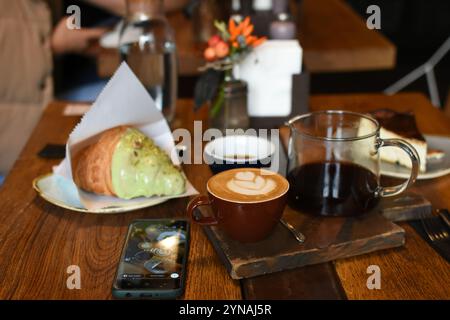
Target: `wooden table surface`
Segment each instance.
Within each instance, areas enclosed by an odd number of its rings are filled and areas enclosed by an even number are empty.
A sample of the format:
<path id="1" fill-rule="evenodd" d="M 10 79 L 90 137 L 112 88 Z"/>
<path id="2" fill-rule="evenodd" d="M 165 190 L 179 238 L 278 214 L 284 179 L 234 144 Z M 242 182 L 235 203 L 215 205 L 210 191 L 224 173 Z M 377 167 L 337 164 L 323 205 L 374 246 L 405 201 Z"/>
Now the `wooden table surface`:
<path id="1" fill-rule="evenodd" d="M 306 66 L 312 73 L 329 72 L 366 71 L 381 69 L 390 69 L 395 67 L 396 59 L 396 47 L 380 31 L 367 29 L 366 21 L 357 14 L 342 0 L 303 0 L 298 16 L 299 29 L 299 39 L 304 51 L 304 62 Z"/>
<path id="2" fill-rule="evenodd" d="M 346 72 L 366 70 L 389 69 L 395 67 L 396 55 L 396 47 L 384 36 L 376 30 L 369 30 L 364 20 L 357 14 L 342 0 L 303 0 L 299 11 L 293 0 L 291 10 L 298 21 L 299 39 L 304 51 L 304 62 L 308 70 L 313 73 L 324 72 Z M 204 44 L 197 42 L 194 35 L 192 22 L 181 13 L 175 13 L 167 17 L 175 32 L 179 58 L 179 73 L 184 76 L 198 74 L 198 68 L 205 64 L 202 52 Z M 101 77 L 108 77 L 112 75 L 119 63 L 119 56 L 116 50 L 103 49 L 97 61 L 98 72 Z"/>
<path id="3" fill-rule="evenodd" d="M 158 206 L 130 213 L 106 216 L 75 213 L 55 206 L 40 198 L 31 187 L 32 179 L 49 172 L 58 161 L 42 160 L 35 154 L 48 143 L 64 143 L 75 124 L 79 121 L 79 117 L 64 117 L 62 113 L 65 102 L 55 102 L 48 107 L 0 192 L 0 299 L 111 299 L 111 287 L 128 224 L 136 218 L 182 217 L 188 199 L 173 200 Z M 436 253 L 406 224 L 400 224 L 406 231 L 406 247 L 393 249 L 338 261 L 333 265 L 347 297 L 351 299 L 387 299 L 402 298 L 407 299 L 450 298 L 450 265 Z M 316 288 L 326 288 L 319 278 L 304 277 L 306 273 L 325 267 L 312 266 L 260 277 L 251 281 L 237 282 L 229 277 L 199 226 L 193 224 L 185 299 L 241 299 L 243 291 L 252 297 L 291 298 L 327 297 L 326 292 L 320 293 Z M 310 99 L 313 110 L 329 107 L 363 111 L 384 107 L 414 111 L 418 118 L 419 127 L 426 133 L 450 135 L 450 120 L 432 106 L 423 95 L 406 93 L 390 97 L 377 94 L 314 96 Z M 450 207 L 450 176 L 428 181 L 419 182 L 414 189 L 422 193 L 437 207 Z M 174 126 L 192 129 L 194 119 L 203 119 L 203 113 L 196 114 L 192 113 L 192 101 L 180 100 Z M 206 165 L 185 165 L 186 174 L 195 187 L 201 192 L 205 192 L 205 182 L 212 174 Z M 380 265 L 382 278 L 382 289 L 373 291 L 366 288 L 366 270 L 369 265 Z M 81 270 L 81 290 L 66 289 L 67 269 L 69 265 L 79 265 Z"/>

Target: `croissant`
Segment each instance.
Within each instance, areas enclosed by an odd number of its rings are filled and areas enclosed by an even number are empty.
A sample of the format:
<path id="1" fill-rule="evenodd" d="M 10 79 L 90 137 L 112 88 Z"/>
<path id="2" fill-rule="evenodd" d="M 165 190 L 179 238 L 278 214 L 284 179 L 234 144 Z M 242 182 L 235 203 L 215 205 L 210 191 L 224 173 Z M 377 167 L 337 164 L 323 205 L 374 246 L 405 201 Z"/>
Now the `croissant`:
<path id="1" fill-rule="evenodd" d="M 169 156 L 150 139 L 137 129 L 127 126 L 121 126 L 103 132 L 97 142 L 88 146 L 79 152 L 73 157 L 72 164 L 74 182 L 80 189 L 101 195 L 115 196 L 124 199 L 131 199 L 139 197 L 168 196 L 184 194 L 186 181 L 185 177 L 179 168 L 173 165 Z"/>

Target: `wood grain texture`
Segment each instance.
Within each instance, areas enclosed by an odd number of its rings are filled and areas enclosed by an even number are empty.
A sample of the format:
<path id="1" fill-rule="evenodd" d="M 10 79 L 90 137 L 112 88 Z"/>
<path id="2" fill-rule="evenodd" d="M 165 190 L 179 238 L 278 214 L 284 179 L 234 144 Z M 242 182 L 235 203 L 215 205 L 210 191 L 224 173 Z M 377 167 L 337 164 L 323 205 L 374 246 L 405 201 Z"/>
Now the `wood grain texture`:
<path id="1" fill-rule="evenodd" d="M 381 199 L 381 213 L 384 217 L 390 221 L 396 222 L 416 220 L 420 219 L 425 216 L 432 216 L 432 206 L 431 202 L 421 195 L 410 191 L 406 191 L 406 192 L 396 197 L 385 198 Z"/>
<path id="2" fill-rule="evenodd" d="M 389 69 L 395 67 L 396 57 L 396 48 L 389 40 L 376 30 L 368 29 L 364 20 L 359 16 L 342 0 L 303 0 L 297 16 L 300 43 L 304 49 L 304 61 L 308 69 L 313 73 L 326 72 Z"/>
<path id="3" fill-rule="evenodd" d="M 40 159 L 35 155 L 48 143 L 64 143 L 69 133 L 79 118 L 61 116 L 64 103 L 55 103 L 48 108 L 0 192 L 0 299 L 96 299 L 111 298 L 110 290 L 128 223 L 135 218 L 158 217 L 165 215 L 183 215 L 186 199 L 172 201 L 157 207 L 117 216 L 101 216 L 73 213 L 56 207 L 39 198 L 31 187 L 31 181 L 38 175 L 47 173 L 58 162 Z M 349 299 L 429 299 L 450 297 L 450 271 L 449 264 L 422 240 L 409 225 L 399 224 L 406 232 L 406 247 L 340 260 L 334 265 Z M 402 111 L 412 110 L 416 113 L 419 127 L 424 133 L 450 135 L 450 121 L 421 94 L 403 93 L 390 97 L 378 94 L 325 95 L 313 96 L 310 103 L 313 110 L 331 108 L 364 111 L 387 107 Z M 241 295 L 239 283 L 231 280 L 205 236 L 198 226 L 193 225 L 185 299 L 240 299 Z M 313 277 L 315 271 L 302 268 L 252 279 L 243 283 L 246 297 L 259 298 L 324 298 L 337 295 L 323 293 L 320 288 L 330 288 L 330 284 Z M 423 195 L 436 207 L 450 207 L 450 175 L 435 180 L 419 182 L 412 190 Z M 194 118 L 204 119 L 206 113 L 200 109 L 198 117 L 193 115 L 188 101 L 180 101 L 177 117 L 173 125 L 192 129 Z M 189 179 L 200 192 L 205 192 L 205 182 L 211 174 L 207 166 L 199 165 L 185 169 Z M 65 285 L 67 277 L 66 268 L 72 264 L 79 264 L 82 270 L 82 290 L 68 290 Z M 373 264 L 380 265 L 382 274 L 382 290 L 367 290 L 367 267 Z"/>
<path id="4" fill-rule="evenodd" d="M 253 277 L 289 269 L 322 263 L 375 251 L 401 246 L 404 244 L 404 230 L 381 216 L 378 211 L 356 218 L 324 218 L 300 213 L 287 206 L 284 211 L 283 218 L 304 234 L 307 240 L 304 244 L 299 244 L 285 227 L 279 223 L 271 235 L 265 240 L 251 244 L 242 244 L 231 239 L 218 228 L 214 227 L 205 228 L 208 237 L 224 263 L 232 278 L 237 279 Z"/>
<path id="5" fill-rule="evenodd" d="M 304 62 L 309 72 L 315 73 L 320 72 L 371 70 L 394 68 L 396 58 L 396 47 L 378 31 L 367 29 L 365 22 L 346 4 L 341 0 L 303 0 L 300 8 L 297 8 L 296 1 L 292 1 L 291 9 L 293 16 L 298 19 L 299 37 L 304 53 Z M 185 76 L 198 74 L 198 68 L 204 64 L 203 51 L 205 44 L 198 43 L 195 39 L 192 21 L 186 18 L 180 11 L 169 15 L 168 20 L 175 32 L 176 41 L 179 59 L 179 74 Z M 98 74 L 102 77 L 110 77 L 119 65 L 120 57 L 116 50 L 107 50 L 103 49 L 97 59 Z"/>
<path id="6" fill-rule="evenodd" d="M 404 247 L 342 260 L 335 262 L 336 270 L 347 295 L 349 299 L 450 299 L 450 288 L 447 284 L 450 280 L 450 265 L 441 257 L 406 223 L 399 224 L 406 232 L 406 243 Z M 313 97 L 310 102 L 312 110 L 327 109 L 341 109 L 358 111 L 362 112 L 382 108 L 392 108 L 398 111 L 413 111 L 416 116 L 419 129 L 425 134 L 450 135 L 450 119 L 444 116 L 442 112 L 432 106 L 426 97 L 417 93 L 401 93 L 393 96 L 387 96 L 379 94 L 323 95 Z M 426 197 L 432 203 L 435 208 L 450 208 L 450 175 L 442 178 L 417 182 L 411 190 Z M 366 283 L 368 276 L 366 270 L 369 265 L 380 265 L 382 276 L 382 290 L 367 290 Z M 392 179 L 383 179 L 383 184 L 394 184 L 400 181 Z"/>
<path id="7" fill-rule="evenodd" d="M 243 295 L 245 299 L 259 299 L 276 300 L 281 298 L 292 300 L 299 299 L 312 300 L 316 299 L 323 300 L 342 300 L 346 299 L 346 295 L 339 281 L 333 281 L 338 278 L 333 263 L 324 263 L 271 274 L 242 280 L 243 286 Z"/>
<path id="8" fill-rule="evenodd" d="M 62 117 L 64 103 L 53 103 L 47 109 L 28 143 L 0 191 L 0 299 L 111 299 L 111 287 L 128 226 L 132 220 L 141 218 L 183 217 L 188 199 L 173 200 L 158 206 L 130 213 L 105 216 L 75 213 L 52 205 L 40 198 L 31 187 L 32 180 L 38 176 L 49 172 L 57 162 L 38 158 L 36 154 L 48 143 L 65 143 L 70 132 L 78 121 L 79 117 Z M 186 290 L 184 299 L 241 299 L 241 292 L 239 282 L 231 280 L 199 226 L 193 225 Z M 211 173 L 205 164 L 186 169 L 187 176 L 199 191 L 204 191 L 204 182 Z M 177 123 L 179 126 L 192 127 L 193 116 L 191 102 L 179 101 Z M 71 265 L 78 265 L 81 269 L 81 290 L 70 290 L 66 288 L 67 268 Z"/>

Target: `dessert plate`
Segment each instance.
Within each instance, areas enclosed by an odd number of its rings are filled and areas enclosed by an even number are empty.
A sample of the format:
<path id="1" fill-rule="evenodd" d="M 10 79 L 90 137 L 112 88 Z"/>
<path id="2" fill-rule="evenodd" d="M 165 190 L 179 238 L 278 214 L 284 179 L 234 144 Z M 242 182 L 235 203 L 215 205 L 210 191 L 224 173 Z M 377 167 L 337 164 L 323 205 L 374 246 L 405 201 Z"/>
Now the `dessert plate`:
<path id="1" fill-rule="evenodd" d="M 73 182 L 61 176 L 50 173 L 36 178 L 33 182 L 33 188 L 37 191 L 40 196 L 49 202 L 57 206 L 74 211 L 85 213 L 104 214 L 113 214 L 127 212 L 145 208 L 157 205 L 167 201 L 171 198 L 168 197 L 163 197 L 141 198 L 130 200 L 125 200 L 117 204 L 113 207 L 109 207 L 93 210 L 86 209 L 80 201 L 79 198 L 77 189 Z"/>
<path id="2" fill-rule="evenodd" d="M 432 179 L 444 176 L 450 173 L 450 137 L 444 136 L 428 135 L 424 135 L 429 147 L 429 148 L 442 150 L 445 154 L 444 158 L 437 160 L 432 160 L 428 161 L 427 165 L 426 172 L 419 173 L 418 179 L 423 180 Z M 403 178 L 407 179 L 410 174 L 410 169 L 403 167 L 399 165 L 381 161 L 380 170 L 382 175 L 397 178 Z"/>

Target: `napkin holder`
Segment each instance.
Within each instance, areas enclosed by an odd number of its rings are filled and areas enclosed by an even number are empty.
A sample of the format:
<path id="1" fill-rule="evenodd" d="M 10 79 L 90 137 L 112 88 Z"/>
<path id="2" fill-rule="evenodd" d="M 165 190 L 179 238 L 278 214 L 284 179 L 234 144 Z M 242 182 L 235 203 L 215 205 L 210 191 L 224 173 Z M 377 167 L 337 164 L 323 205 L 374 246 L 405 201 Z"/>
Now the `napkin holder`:
<path id="1" fill-rule="evenodd" d="M 250 116 L 250 125 L 252 128 L 263 129 L 277 129 L 281 126 L 285 124 L 286 121 L 297 115 L 307 113 L 309 112 L 309 103 L 310 81 L 310 74 L 303 65 L 302 73 L 298 74 L 292 76 L 292 107 L 291 112 L 288 116 L 272 117 L 254 117 Z"/>
<path id="2" fill-rule="evenodd" d="M 258 47 L 240 63 L 233 70 L 236 78 L 247 82 L 248 88 L 248 113 L 251 120 L 251 127 L 258 128 L 277 128 L 287 120 L 295 115 L 307 112 L 308 108 L 309 74 L 306 70 L 302 70 L 302 48 L 297 40 L 271 40 Z"/>

